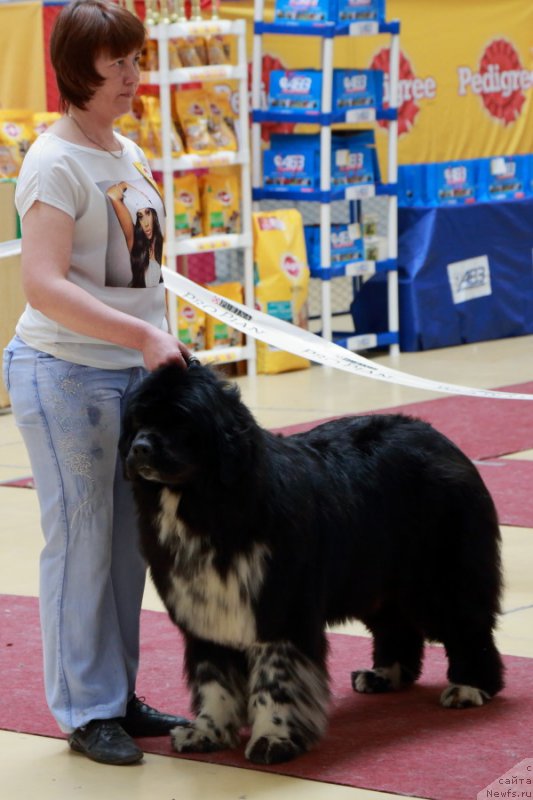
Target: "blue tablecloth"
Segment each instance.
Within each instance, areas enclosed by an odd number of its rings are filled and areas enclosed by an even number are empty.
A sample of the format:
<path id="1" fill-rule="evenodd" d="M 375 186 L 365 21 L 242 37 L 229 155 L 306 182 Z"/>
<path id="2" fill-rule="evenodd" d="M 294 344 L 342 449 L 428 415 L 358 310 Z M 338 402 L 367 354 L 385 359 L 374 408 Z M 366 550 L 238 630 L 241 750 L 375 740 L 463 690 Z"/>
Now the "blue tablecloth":
<path id="1" fill-rule="evenodd" d="M 399 214 L 400 344 L 403 351 L 413 351 L 533 333 L 533 199 L 437 208 L 401 208 Z M 383 276 L 377 275 L 357 292 L 352 307 L 357 332 L 366 332 L 386 329 L 386 286 Z"/>

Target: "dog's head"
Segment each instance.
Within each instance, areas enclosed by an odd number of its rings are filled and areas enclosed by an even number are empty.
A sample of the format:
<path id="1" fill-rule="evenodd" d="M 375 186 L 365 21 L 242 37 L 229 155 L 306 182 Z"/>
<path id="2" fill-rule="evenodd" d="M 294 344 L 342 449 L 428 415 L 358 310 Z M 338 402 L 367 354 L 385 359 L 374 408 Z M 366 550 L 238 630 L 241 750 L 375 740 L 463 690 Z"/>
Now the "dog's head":
<path id="1" fill-rule="evenodd" d="M 195 481 L 217 481 L 228 487 L 248 465 L 254 434 L 259 430 L 251 414 L 241 401 L 238 389 L 217 376 L 213 370 L 195 363 L 185 370 L 176 365 L 164 366 L 150 374 L 131 397 L 126 408 L 119 448 L 124 464 L 126 476 L 133 480 L 142 479 L 183 488 Z"/>

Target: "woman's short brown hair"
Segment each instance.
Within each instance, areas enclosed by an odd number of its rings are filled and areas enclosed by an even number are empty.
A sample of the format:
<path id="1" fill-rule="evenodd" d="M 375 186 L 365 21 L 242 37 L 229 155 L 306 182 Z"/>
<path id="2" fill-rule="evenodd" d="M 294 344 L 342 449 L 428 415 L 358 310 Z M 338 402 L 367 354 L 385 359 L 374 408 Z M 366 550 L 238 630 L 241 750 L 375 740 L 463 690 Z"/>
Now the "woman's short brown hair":
<path id="1" fill-rule="evenodd" d="M 51 62 L 55 71 L 63 110 L 70 105 L 84 108 L 96 90 L 105 81 L 96 70 L 94 65 L 97 57 L 104 52 L 112 58 L 119 58 L 141 49 L 145 38 L 145 30 L 142 22 L 125 8 L 107 0 L 75 0 L 62 9 L 56 20 L 51 36 L 50 45 Z"/>

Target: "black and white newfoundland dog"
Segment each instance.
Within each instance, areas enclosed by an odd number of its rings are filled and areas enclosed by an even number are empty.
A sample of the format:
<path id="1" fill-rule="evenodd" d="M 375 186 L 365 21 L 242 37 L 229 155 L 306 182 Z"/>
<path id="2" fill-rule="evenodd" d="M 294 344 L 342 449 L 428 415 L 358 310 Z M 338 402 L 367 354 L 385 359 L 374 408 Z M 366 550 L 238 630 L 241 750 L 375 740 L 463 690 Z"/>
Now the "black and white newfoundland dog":
<path id="1" fill-rule="evenodd" d="M 238 390 L 208 368 L 193 364 L 187 370 L 167 365 L 148 376 L 128 405 L 121 446 L 126 473 L 133 483 L 143 548 L 156 588 L 185 641 L 185 669 L 196 719 L 172 732 L 173 747 L 180 752 L 203 752 L 238 746 L 240 728 L 251 726 L 246 757 L 259 765 L 281 762 L 304 752 L 320 739 L 326 727 L 329 699 L 325 626 L 360 619 L 373 635 L 373 667 L 355 669 L 350 678 L 355 691 L 366 693 L 388 692 L 410 685 L 420 676 L 425 640 L 443 643 L 449 661 L 448 684 L 439 699 L 444 707 L 481 706 L 503 687 L 503 668 L 493 637 L 501 589 L 499 528 L 494 504 L 475 466 L 455 445 L 423 421 L 396 414 L 349 417 L 328 422 L 308 432 L 284 437 L 263 430 L 242 402 Z"/>

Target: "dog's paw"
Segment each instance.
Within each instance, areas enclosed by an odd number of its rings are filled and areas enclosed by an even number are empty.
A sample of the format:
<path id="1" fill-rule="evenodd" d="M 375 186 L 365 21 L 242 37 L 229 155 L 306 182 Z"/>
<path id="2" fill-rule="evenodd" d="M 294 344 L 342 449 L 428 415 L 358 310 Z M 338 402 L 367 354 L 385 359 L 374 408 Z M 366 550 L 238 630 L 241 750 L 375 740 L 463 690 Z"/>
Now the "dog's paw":
<path id="1" fill-rule="evenodd" d="M 451 684 L 441 693 L 440 702 L 443 707 L 450 708 L 458 708 L 478 707 L 483 705 L 491 699 L 488 693 L 476 687 L 464 685 Z"/>
<path id="2" fill-rule="evenodd" d="M 219 728 L 209 719 L 199 718 L 188 725 L 175 727 L 171 732 L 171 740 L 173 748 L 179 753 L 192 753 L 197 752 L 202 753 L 213 752 L 219 750 L 235 748 L 239 742 L 239 735 L 232 727 L 228 726 L 223 730 Z"/>
<path id="3" fill-rule="evenodd" d="M 304 752 L 301 747 L 299 747 L 289 738 L 270 735 L 263 735 L 258 738 L 249 742 L 245 754 L 248 760 L 254 763 L 264 765 L 280 763 L 291 759 Z"/>
<path id="4" fill-rule="evenodd" d="M 352 672 L 351 678 L 353 690 L 362 693 L 380 693 L 389 692 L 400 688 L 402 684 L 401 675 L 401 668 L 399 664 L 394 664 L 391 668 L 379 667 L 373 670 L 360 670 Z"/>

